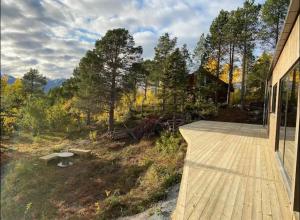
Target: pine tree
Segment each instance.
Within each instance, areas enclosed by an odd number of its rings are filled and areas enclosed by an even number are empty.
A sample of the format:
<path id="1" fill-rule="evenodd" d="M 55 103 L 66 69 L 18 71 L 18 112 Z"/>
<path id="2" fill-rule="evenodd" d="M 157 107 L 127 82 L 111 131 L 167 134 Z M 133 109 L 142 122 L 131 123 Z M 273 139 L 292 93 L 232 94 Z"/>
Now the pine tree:
<path id="1" fill-rule="evenodd" d="M 210 27 L 211 43 L 211 45 L 213 49 L 214 55 L 217 61 L 217 65 L 216 76 L 219 77 L 220 73 L 220 69 L 221 63 L 224 53 L 223 46 L 224 48 L 226 28 L 225 30 L 225 28 L 228 21 L 229 12 L 227 11 L 221 10 L 219 14 L 213 21 Z"/>
<path id="2" fill-rule="evenodd" d="M 290 0 L 266 0 L 262 8 L 262 20 L 263 22 L 261 30 L 261 37 L 264 43 L 268 43 L 271 44 L 271 48 L 274 49 L 278 41 L 279 36 L 287 11 L 287 10 Z"/>
<path id="3" fill-rule="evenodd" d="M 250 62 L 249 58 L 251 58 L 258 32 L 258 18 L 260 10 L 260 5 L 256 5 L 253 0 L 245 0 L 243 8 L 241 8 L 237 9 L 237 13 L 241 13 L 240 19 L 239 21 L 242 28 L 241 30 L 240 41 L 240 45 L 242 57 L 242 71 L 241 94 L 241 107 L 244 108 L 245 103 L 246 83 L 245 85 L 246 81 L 247 72 L 249 68 Z"/>
<path id="4" fill-rule="evenodd" d="M 247 82 L 249 88 L 251 99 L 262 102 L 264 98 L 266 79 L 267 81 L 267 76 L 271 60 L 271 55 L 265 52 L 263 52 L 263 53 L 255 62 L 252 69 L 251 70 L 248 77 Z"/>
<path id="5" fill-rule="evenodd" d="M 230 98 L 233 78 L 234 65 L 235 59 L 235 55 L 240 44 L 239 37 L 241 34 L 241 23 L 239 22 L 241 18 L 241 12 L 242 11 L 239 10 L 235 11 L 231 11 L 228 18 L 228 21 L 225 26 L 225 42 L 227 47 L 229 64 L 228 79 L 227 100 L 227 104 L 230 104 Z"/>
<path id="6" fill-rule="evenodd" d="M 42 76 L 37 69 L 32 69 L 32 68 L 26 73 L 25 73 L 22 79 L 22 81 L 24 89 L 25 94 L 30 96 L 35 95 L 39 95 L 43 93 L 44 86 L 48 83 L 47 82 L 46 77 Z"/>
<path id="7" fill-rule="evenodd" d="M 104 96 L 101 95 L 105 92 L 103 84 L 105 83 L 104 79 L 101 73 L 103 70 L 103 63 L 101 57 L 97 56 L 94 49 L 93 51 L 87 51 L 86 55 L 81 59 L 77 68 L 75 68 L 73 73 L 76 83 L 77 88 L 75 92 L 76 98 L 75 106 L 86 114 L 86 124 L 90 125 L 91 121 L 91 117 L 93 113 L 99 112 L 103 111 L 105 102 Z"/>
<path id="8" fill-rule="evenodd" d="M 177 110 L 178 103 L 178 99 L 181 95 L 183 93 L 186 91 L 187 79 L 187 74 L 186 55 L 178 48 L 176 48 L 174 52 L 169 55 L 167 59 L 166 72 L 165 77 L 169 78 L 168 79 L 168 83 L 166 88 L 168 93 L 172 98 L 172 105 L 171 103 L 173 114 L 173 130 L 175 130 L 175 125 Z"/>
<path id="9" fill-rule="evenodd" d="M 97 56 L 101 57 L 103 64 L 103 68 L 102 75 L 105 80 L 105 84 L 103 85 L 107 90 L 109 111 L 108 130 L 110 132 L 112 132 L 114 128 L 114 120 L 115 104 L 119 94 L 118 88 L 120 88 L 121 84 L 122 77 L 128 73 L 134 63 L 140 62 L 140 57 L 142 53 L 142 47 L 135 47 L 135 43 L 133 37 L 129 34 L 128 30 L 120 28 L 107 31 L 104 37 L 96 42 L 96 52 Z"/>

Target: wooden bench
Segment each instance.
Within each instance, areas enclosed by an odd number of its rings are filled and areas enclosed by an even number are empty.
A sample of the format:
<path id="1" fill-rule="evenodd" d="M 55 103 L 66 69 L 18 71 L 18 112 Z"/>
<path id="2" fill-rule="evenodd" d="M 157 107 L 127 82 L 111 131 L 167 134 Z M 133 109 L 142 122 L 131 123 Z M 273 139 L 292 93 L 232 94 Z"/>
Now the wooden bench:
<path id="1" fill-rule="evenodd" d="M 80 156 L 89 156 L 91 154 L 91 150 L 87 150 L 83 149 L 71 148 L 73 149 L 69 149 L 69 151 Z"/>
<path id="2" fill-rule="evenodd" d="M 41 160 L 45 161 L 46 165 L 50 160 L 56 159 L 58 156 L 58 154 L 57 153 L 53 153 L 45 156 L 40 157 Z"/>

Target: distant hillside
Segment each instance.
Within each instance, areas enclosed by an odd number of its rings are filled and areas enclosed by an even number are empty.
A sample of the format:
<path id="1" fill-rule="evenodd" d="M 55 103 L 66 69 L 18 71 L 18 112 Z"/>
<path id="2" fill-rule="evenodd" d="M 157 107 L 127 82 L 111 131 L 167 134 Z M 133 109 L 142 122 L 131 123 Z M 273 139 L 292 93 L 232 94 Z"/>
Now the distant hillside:
<path id="1" fill-rule="evenodd" d="M 15 82 L 16 78 L 12 76 L 8 75 L 8 84 L 11 84 Z"/>
<path id="2" fill-rule="evenodd" d="M 58 87 L 62 85 L 62 83 L 67 79 L 48 79 L 47 83 L 44 89 L 45 92 L 47 92 L 52 88 Z"/>
<path id="3" fill-rule="evenodd" d="M 45 92 L 47 92 L 52 88 L 58 87 L 62 85 L 62 83 L 67 79 L 63 79 L 62 78 L 58 79 L 47 79 L 47 83 L 44 89 Z M 11 84 L 15 82 L 16 78 L 10 75 L 8 75 L 8 83 Z"/>

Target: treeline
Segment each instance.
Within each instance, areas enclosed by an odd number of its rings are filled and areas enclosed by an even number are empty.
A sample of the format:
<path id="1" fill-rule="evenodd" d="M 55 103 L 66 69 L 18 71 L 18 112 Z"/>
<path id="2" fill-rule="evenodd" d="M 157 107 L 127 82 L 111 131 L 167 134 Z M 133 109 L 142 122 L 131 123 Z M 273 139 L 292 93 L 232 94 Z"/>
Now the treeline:
<path id="1" fill-rule="evenodd" d="M 12 85 L 8 85 L 5 78 L 1 78 L 1 124 L 3 132 L 20 128 L 30 129 L 36 133 L 45 129 L 69 131 L 100 122 L 107 125 L 108 132 L 114 131 L 116 121 L 123 121 L 139 114 L 143 117 L 145 114 L 171 115 L 174 121 L 178 114 L 192 111 L 196 111 L 202 114 L 215 114 L 220 103 L 219 97 L 220 87 L 219 79 L 227 83 L 226 100 L 227 105 L 238 104 L 243 109 L 247 103 L 254 101 L 259 103 L 263 101 L 266 76 L 268 72 L 271 56 L 269 52 L 273 50 L 276 44 L 288 5 L 289 0 L 267 0 L 264 5 L 260 5 L 251 0 L 247 0 L 242 7 L 232 11 L 221 11 L 211 24 L 209 34 L 200 36 L 198 43 L 193 51 L 189 51 L 186 45 L 178 46 L 176 37 L 172 38 L 168 33 L 163 34 L 158 40 L 155 50 L 155 57 L 151 60 L 142 60 L 142 46 L 136 46 L 133 36 L 125 29 L 117 29 L 109 30 L 102 38 L 95 42 L 94 48 L 88 51 L 74 70 L 71 78 L 64 82 L 62 86 L 51 90 L 46 94 L 42 91 L 47 80 L 36 70 L 32 69 Z M 207 82 L 207 74 L 214 76 L 213 80 Z M 266 51 L 256 58 L 257 53 L 262 50 Z M 192 78 L 190 72 L 194 72 Z"/>

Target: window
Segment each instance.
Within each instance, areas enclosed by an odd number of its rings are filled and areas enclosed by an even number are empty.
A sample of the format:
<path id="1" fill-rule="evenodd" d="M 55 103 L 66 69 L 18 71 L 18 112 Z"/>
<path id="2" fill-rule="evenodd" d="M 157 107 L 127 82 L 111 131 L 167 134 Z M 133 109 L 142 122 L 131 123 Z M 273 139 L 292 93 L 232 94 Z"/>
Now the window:
<path id="1" fill-rule="evenodd" d="M 277 85 L 276 83 L 273 87 L 273 90 L 272 95 L 273 93 L 272 98 L 272 107 L 271 112 L 274 113 L 275 113 L 276 108 L 276 104 L 277 90 Z"/>
<path id="2" fill-rule="evenodd" d="M 280 91 L 279 96 L 280 102 L 278 110 L 279 118 L 279 138 L 277 146 L 277 150 L 288 178 L 290 185 L 294 180 L 294 168 L 296 160 L 295 155 L 296 157 L 296 128 L 297 108 L 299 83 L 300 71 L 300 66 L 297 65 L 283 77 L 280 82 Z"/>

